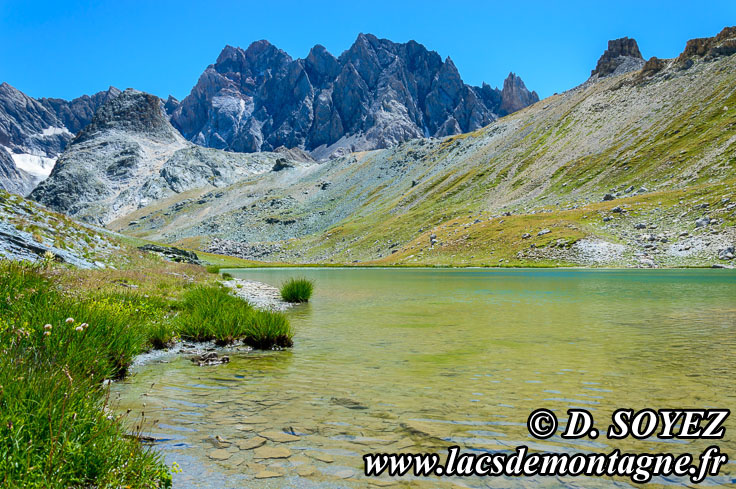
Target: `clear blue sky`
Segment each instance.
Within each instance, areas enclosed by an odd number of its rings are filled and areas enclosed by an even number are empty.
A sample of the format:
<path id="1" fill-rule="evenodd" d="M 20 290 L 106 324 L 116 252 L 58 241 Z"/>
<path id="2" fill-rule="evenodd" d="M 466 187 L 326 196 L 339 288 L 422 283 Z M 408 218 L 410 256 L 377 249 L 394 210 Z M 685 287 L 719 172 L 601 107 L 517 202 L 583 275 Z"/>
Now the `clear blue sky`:
<path id="1" fill-rule="evenodd" d="M 225 44 L 246 47 L 254 40 L 267 39 L 296 58 L 305 56 L 313 44 L 322 44 L 336 56 L 349 47 L 361 31 L 400 42 L 413 39 L 453 60 L 466 83 L 500 85 L 510 70 L 520 75 L 530 89 L 536 89 L 542 98 L 584 82 L 609 39 L 625 36 L 637 38 L 643 56 L 673 57 L 681 52 L 687 39 L 715 35 L 723 26 L 736 24 L 736 0 L 648 2 L 644 0 L 609 2 L 582 1 L 578 2 L 528 1 L 483 2 L 375 0 L 353 2 L 287 1 L 149 1 L 0 0 L 0 81 L 6 81 L 32 96 L 70 98 L 115 86 L 122 89 L 132 87 L 165 97 L 170 93 L 180 99 L 187 95 L 205 67 L 213 62 Z"/>

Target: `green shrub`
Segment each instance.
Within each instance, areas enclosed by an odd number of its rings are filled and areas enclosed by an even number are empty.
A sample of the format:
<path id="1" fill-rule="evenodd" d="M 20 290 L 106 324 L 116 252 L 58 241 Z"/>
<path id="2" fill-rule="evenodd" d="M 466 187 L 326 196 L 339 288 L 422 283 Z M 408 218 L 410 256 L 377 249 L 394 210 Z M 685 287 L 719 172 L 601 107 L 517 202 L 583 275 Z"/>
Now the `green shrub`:
<path id="1" fill-rule="evenodd" d="M 290 347 L 293 345 L 291 328 L 288 319 L 283 313 L 270 311 L 258 310 L 254 310 L 251 314 L 247 334 L 243 340 L 246 344 L 255 348 L 264 349 L 268 349 L 274 347 Z"/>
<path id="2" fill-rule="evenodd" d="M 174 325 L 167 321 L 162 321 L 151 325 L 147 330 L 148 336 L 147 344 L 154 349 L 163 349 L 173 346 L 178 336 L 177 332 L 175 330 Z"/>
<path id="3" fill-rule="evenodd" d="M 206 341 L 213 340 L 220 345 L 229 344 L 241 339 L 247 344 L 255 348 L 268 349 L 274 347 L 287 347 L 292 345 L 292 334 L 288 318 L 281 313 L 257 310 L 241 299 L 230 294 L 226 288 L 219 286 L 198 286 L 186 292 L 177 321 L 177 330 L 181 337 L 193 341 Z"/>
<path id="4" fill-rule="evenodd" d="M 286 302 L 299 303 L 308 302 L 313 292 L 313 283 L 305 278 L 297 278 L 299 279 L 292 278 L 282 284 L 280 291 L 282 297 Z"/>
<path id="5" fill-rule="evenodd" d="M 233 279 L 233 275 L 227 272 L 223 272 L 222 274 L 222 278 L 226 280 L 230 280 Z"/>
<path id="6" fill-rule="evenodd" d="M 218 274 L 220 269 L 220 266 L 216 265 L 207 265 L 206 268 L 207 272 L 213 274 Z"/>
<path id="7" fill-rule="evenodd" d="M 205 341 L 214 340 L 219 344 L 226 344 L 231 343 L 245 334 L 250 314 L 253 309 L 248 303 L 232 295 L 224 288 L 220 286 L 197 286 L 185 293 L 181 311 L 177 319 L 177 329 L 182 338 L 194 341 Z"/>

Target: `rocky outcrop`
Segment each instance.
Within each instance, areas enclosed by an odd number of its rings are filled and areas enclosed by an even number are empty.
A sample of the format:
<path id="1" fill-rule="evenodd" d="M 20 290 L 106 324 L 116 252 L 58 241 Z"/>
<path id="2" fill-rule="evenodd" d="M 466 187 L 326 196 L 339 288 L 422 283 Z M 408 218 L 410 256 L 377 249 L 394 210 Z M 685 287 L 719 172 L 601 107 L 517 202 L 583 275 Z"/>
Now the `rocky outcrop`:
<path id="1" fill-rule="evenodd" d="M 39 101 L 27 96 L 23 93 L 6 83 L 1 83 L 0 88 L 0 144 L 8 148 L 10 152 L 34 154 L 46 156 L 54 156 L 60 154 L 73 136 L 59 119 L 55 113 Z"/>
<path id="2" fill-rule="evenodd" d="M 180 105 L 180 101 L 174 97 L 170 95 L 167 99 L 164 104 L 164 109 L 167 115 L 169 115 L 169 116 L 174 113 L 179 106 Z"/>
<path id="3" fill-rule="evenodd" d="M 30 197 L 52 209 L 94 224 L 104 225 L 153 201 L 195 188 L 227 186 L 250 175 L 270 171 L 278 156 L 273 154 L 243 155 L 199 147 L 186 141 L 169 122 L 159 97 L 128 89 L 99 108 L 93 119 L 74 139 L 59 159 L 50 176 L 31 193 Z"/>
<path id="4" fill-rule="evenodd" d="M 49 175 L 57 157 L 66 147 L 76 134 L 91 121 L 96 110 L 108 100 L 117 96 L 121 92 L 112 87 L 106 91 L 89 96 L 85 95 L 70 101 L 49 98 L 33 99 L 5 82 L 0 87 L 0 145 L 10 153 L 18 170 L 24 172 L 23 177 L 30 175 L 30 182 L 19 180 L 14 186 L 26 193 L 40 181 Z"/>
<path id="5" fill-rule="evenodd" d="M 499 115 L 506 115 L 518 111 L 539 101 L 539 97 L 535 91 L 529 92 L 521 78 L 514 73 L 510 73 L 504 82 L 501 94 L 501 102 L 499 108 Z"/>
<path id="6" fill-rule="evenodd" d="M 639 50 L 638 45 L 635 39 L 626 37 L 608 41 L 608 48 L 599 59 L 595 69 L 591 71 L 591 76 L 596 75 L 603 77 L 611 75 L 617 75 L 641 69 L 644 64 L 644 60 Z"/>
<path id="7" fill-rule="evenodd" d="M 299 148 L 286 148 L 282 146 L 275 149 L 274 152 L 280 155 L 289 160 L 301 162 L 313 162 L 315 161 L 309 153 Z"/>
<path id="8" fill-rule="evenodd" d="M 72 135 L 76 134 L 84 128 L 93 118 L 97 109 L 109 100 L 118 96 L 122 92 L 114 87 L 110 87 L 108 90 L 99 92 L 91 96 L 86 95 L 67 101 L 63 99 L 53 98 L 42 98 L 37 101 L 56 115 L 63 125 Z"/>
<path id="9" fill-rule="evenodd" d="M 140 250 L 153 253 L 158 255 L 169 261 L 201 265 L 202 263 L 199 259 L 198 255 L 195 252 L 187 250 L 183 250 L 176 247 L 169 247 L 152 244 L 146 244 L 137 248 Z"/>
<path id="10" fill-rule="evenodd" d="M 69 264 L 81 268 L 105 267 L 104 263 L 97 260 L 104 259 L 112 252 L 114 246 L 106 234 L 80 225 L 63 216 L 48 211 L 18 195 L 12 195 L 0 190 L 0 259 L 36 262 L 52 261 Z"/>
<path id="11" fill-rule="evenodd" d="M 678 57 L 675 62 L 676 66 L 681 69 L 688 69 L 698 59 L 712 60 L 722 56 L 728 56 L 736 53 L 736 26 L 724 28 L 718 35 L 708 38 L 697 38 L 688 41 L 684 50 Z"/>
<path id="12" fill-rule="evenodd" d="M 313 47 L 305 59 L 292 59 L 288 54 L 265 41 L 254 42 L 245 50 L 226 45 L 215 63 L 207 68 L 192 91 L 171 113 L 171 121 L 187 139 L 204 146 L 239 152 L 271 151 L 279 147 L 300 148 L 322 157 L 331 155 L 338 149 L 358 150 L 388 147 L 409 139 L 424 136 L 444 136 L 473 130 L 488 124 L 501 115 L 517 110 L 538 100 L 536 93 L 528 91 L 518 77 L 511 75 L 501 91 L 484 84 L 481 88 L 465 85 L 451 59 L 442 60 L 438 54 L 413 41 L 403 44 L 361 34 L 350 48 L 337 58 L 320 45 Z"/>

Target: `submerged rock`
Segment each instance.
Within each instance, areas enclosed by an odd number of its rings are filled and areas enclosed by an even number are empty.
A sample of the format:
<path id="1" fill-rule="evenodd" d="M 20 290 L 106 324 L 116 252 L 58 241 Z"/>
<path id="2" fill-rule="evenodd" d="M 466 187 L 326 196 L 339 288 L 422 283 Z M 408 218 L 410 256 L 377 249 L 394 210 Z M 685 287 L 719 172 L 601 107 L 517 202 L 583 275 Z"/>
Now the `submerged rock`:
<path id="1" fill-rule="evenodd" d="M 196 253 L 192 251 L 184 250 L 174 247 L 168 247 L 150 244 L 146 244 L 137 248 L 140 250 L 155 253 L 170 261 L 201 265 L 202 263 Z"/>
<path id="2" fill-rule="evenodd" d="M 222 357 L 215 352 L 208 352 L 191 358 L 191 361 L 199 366 L 208 366 L 224 364 L 230 361 L 229 357 L 224 355 Z"/>

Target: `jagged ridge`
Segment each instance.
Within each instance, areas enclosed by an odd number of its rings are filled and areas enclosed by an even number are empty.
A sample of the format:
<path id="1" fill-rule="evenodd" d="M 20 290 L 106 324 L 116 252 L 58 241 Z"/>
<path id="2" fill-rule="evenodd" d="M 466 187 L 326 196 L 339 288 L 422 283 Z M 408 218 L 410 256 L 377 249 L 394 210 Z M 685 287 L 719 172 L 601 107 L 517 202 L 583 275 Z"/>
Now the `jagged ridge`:
<path id="1" fill-rule="evenodd" d="M 520 78 L 512 73 L 504 83 L 503 91 L 486 86 L 474 87 L 464 84 L 450 57 L 443 61 L 438 54 L 413 41 L 402 44 L 360 33 L 353 46 L 337 58 L 320 45 L 313 47 L 305 59 L 295 59 L 266 41 L 253 42 L 246 50 L 226 45 L 215 63 L 207 68 L 190 94 L 179 105 L 172 97 L 166 103 L 172 122 L 186 138 L 200 145 L 240 152 L 272 150 L 281 146 L 315 151 L 318 156 L 328 156 L 336 149 L 362 150 L 388 147 L 409 139 L 426 136 L 444 136 L 475 130 L 502 116 L 540 100 L 535 92 L 529 92 Z"/>

